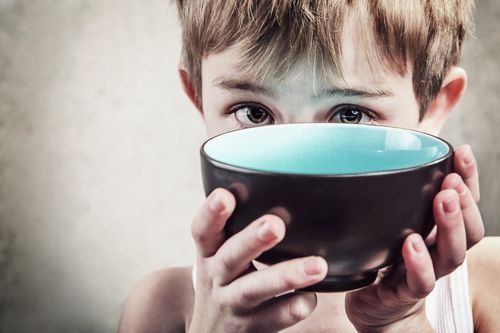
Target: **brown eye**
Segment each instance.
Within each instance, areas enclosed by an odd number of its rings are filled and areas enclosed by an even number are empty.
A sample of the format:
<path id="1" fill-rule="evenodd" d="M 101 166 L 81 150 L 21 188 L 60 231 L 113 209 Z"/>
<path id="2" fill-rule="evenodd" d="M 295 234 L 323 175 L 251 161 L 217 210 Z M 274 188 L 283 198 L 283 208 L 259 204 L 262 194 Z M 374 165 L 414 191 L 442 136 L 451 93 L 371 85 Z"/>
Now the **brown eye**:
<path id="1" fill-rule="evenodd" d="M 257 104 L 243 104 L 235 107 L 233 111 L 237 120 L 245 126 L 254 126 L 267 125 L 273 123 L 274 121 L 269 111 L 262 106 Z"/>
<path id="2" fill-rule="evenodd" d="M 331 118 L 330 117 L 330 122 L 338 123 L 357 124 L 363 123 L 367 123 L 373 118 L 367 110 L 358 106 L 354 105 L 343 105 L 345 106 L 338 107 Z"/>

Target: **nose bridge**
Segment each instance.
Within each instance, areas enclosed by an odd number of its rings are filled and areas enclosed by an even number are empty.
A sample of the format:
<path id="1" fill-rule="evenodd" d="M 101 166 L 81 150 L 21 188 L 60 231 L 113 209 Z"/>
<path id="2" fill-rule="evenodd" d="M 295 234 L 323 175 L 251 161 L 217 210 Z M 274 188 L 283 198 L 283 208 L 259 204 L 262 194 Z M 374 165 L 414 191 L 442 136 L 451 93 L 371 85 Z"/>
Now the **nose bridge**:
<path id="1" fill-rule="evenodd" d="M 288 100 L 284 103 L 280 103 L 279 108 L 280 120 L 284 123 L 292 123 L 303 122 L 305 117 L 307 118 L 304 105 L 300 103 L 294 103 L 290 100 Z"/>
<path id="2" fill-rule="evenodd" d="M 312 123 L 316 121 L 316 119 L 315 115 L 312 111 L 310 112 L 300 112 L 296 114 L 294 114 L 288 119 L 288 123 Z"/>
<path id="3" fill-rule="evenodd" d="M 285 123 L 305 123 L 318 121 L 318 115 L 320 111 L 319 106 L 306 99 L 305 97 L 299 98 L 295 96 L 284 100 L 280 105 L 280 109 L 279 111 L 282 119 L 281 120 Z"/>
<path id="4" fill-rule="evenodd" d="M 313 79 L 308 75 L 303 73 L 302 75 L 298 75 L 285 82 L 274 85 L 277 93 L 279 109 L 282 120 L 285 123 L 302 123 L 319 121 L 319 113 L 322 107 L 320 103 L 312 98 L 315 92 L 313 88 L 314 84 Z"/>
<path id="5" fill-rule="evenodd" d="M 280 96 L 279 105 L 279 110 L 283 123 L 289 123 L 308 122 L 308 118 L 312 118 L 314 112 L 310 103 L 307 99 L 305 89 L 297 89 L 297 87 L 286 89 L 286 92 Z"/>

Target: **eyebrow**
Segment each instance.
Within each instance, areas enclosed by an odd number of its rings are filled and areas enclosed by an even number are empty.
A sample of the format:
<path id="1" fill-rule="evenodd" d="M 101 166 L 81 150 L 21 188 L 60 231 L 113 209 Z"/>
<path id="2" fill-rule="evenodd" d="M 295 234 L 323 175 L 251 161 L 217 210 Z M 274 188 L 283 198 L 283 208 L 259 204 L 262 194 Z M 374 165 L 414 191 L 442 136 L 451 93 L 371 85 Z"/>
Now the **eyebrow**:
<path id="1" fill-rule="evenodd" d="M 360 97 L 371 98 L 388 97 L 393 96 L 393 93 L 389 90 L 381 88 L 370 90 L 371 89 L 345 88 L 336 87 L 334 88 L 324 90 L 319 93 L 312 96 L 314 100 L 330 97 L 342 96 L 343 97 Z M 213 83 L 225 90 L 232 91 L 236 90 L 239 91 L 249 92 L 266 96 L 271 98 L 275 96 L 272 90 L 266 87 L 247 81 L 242 81 L 221 77 L 213 80 Z"/>
<path id="2" fill-rule="evenodd" d="M 363 97 L 370 98 L 389 97 L 394 95 L 391 90 L 379 88 L 371 90 L 367 89 L 343 88 L 334 88 L 332 89 L 327 89 L 320 92 L 320 93 L 313 96 L 314 99 L 319 99 L 327 97 L 341 96 L 344 97 Z"/>
<path id="3" fill-rule="evenodd" d="M 235 90 L 247 92 L 251 92 L 257 94 L 263 95 L 269 97 L 274 97 L 272 90 L 260 85 L 247 81 L 241 81 L 225 78 L 217 78 L 212 82 L 217 86 L 221 87 L 222 89 L 230 91 Z"/>

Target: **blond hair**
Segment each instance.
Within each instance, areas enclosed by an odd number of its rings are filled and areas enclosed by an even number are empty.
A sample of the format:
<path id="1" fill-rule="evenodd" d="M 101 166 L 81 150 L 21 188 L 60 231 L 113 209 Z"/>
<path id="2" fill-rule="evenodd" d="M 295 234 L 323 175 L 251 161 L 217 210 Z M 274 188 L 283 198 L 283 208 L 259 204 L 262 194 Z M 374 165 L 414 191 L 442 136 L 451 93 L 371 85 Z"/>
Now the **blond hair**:
<path id="1" fill-rule="evenodd" d="M 204 57 L 224 50 L 239 42 L 242 47 L 242 63 L 246 74 L 256 79 L 262 78 L 271 73 L 281 79 L 292 70 L 299 60 L 305 60 L 314 65 L 316 74 L 331 82 L 342 76 L 342 38 L 348 17 L 355 17 L 366 47 L 364 51 L 372 69 L 386 68 L 402 75 L 411 70 L 415 95 L 419 103 L 422 116 L 437 93 L 449 68 L 459 62 L 463 41 L 467 32 L 472 30 L 472 0 L 295 0 L 177 0 L 183 33 L 183 61 L 193 83 L 196 95 L 201 104 L 201 64 Z"/>

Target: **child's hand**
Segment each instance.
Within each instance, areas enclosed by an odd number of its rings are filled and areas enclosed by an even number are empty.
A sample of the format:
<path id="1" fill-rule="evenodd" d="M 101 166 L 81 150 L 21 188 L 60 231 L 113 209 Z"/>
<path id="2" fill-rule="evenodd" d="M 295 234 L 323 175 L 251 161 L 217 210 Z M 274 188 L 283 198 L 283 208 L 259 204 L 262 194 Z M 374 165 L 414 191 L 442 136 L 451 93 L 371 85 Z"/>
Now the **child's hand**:
<path id="1" fill-rule="evenodd" d="M 274 332 L 293 325 L 307 317 L 314 310 L 317 301 L 315 293 L 290 293 L 278 297 L 274 297 L 288 291 L 305 287 L 321 281 L 326 276 L 327 266 L 323 258 L 316 257 L 300 258 L 280 263 L 258 271 L 252 269 L 251 262 L 263 252 L 273 247 L 283 239 L 285 232 L 284 221 L 273 215 L 265 215 L 234 236 L 225 240 L 223 227 L 235 208 L 235 200 L 231 193 L 222 189 L 217 189 L 207 199 L 192 223 L 192 234 L 197 246 L 197 275 L 194 312 L 189 332 Z"/>
<path id="2" fill-rule="evenodd" d="M 467 249 L 480 241 L 484 235 L 484 228 L 481 216 L 476 203 L 479 201 L 479 185 L 476 164 L 469 146 L 462 146 L 455 150 L 455 173 L 447 176 L 444 181 L 441 190 L 434 199 L 434 215 L 437 227 L 427 239 L 425 243 L 418 234 L 411 234 L 405 240 L 402 251 L 404 263 L 394 267 L 375 284 L 364 289 L 350 293 L 346 296 L 346 310 L 350 320 L 360 332 L 397 332 L 412 331 L 425 332 L 425 328 L 430 328 L 424 312 L 425 298 L 432 290 L 437 279 L 451 273 L 464 261 Z"/>

